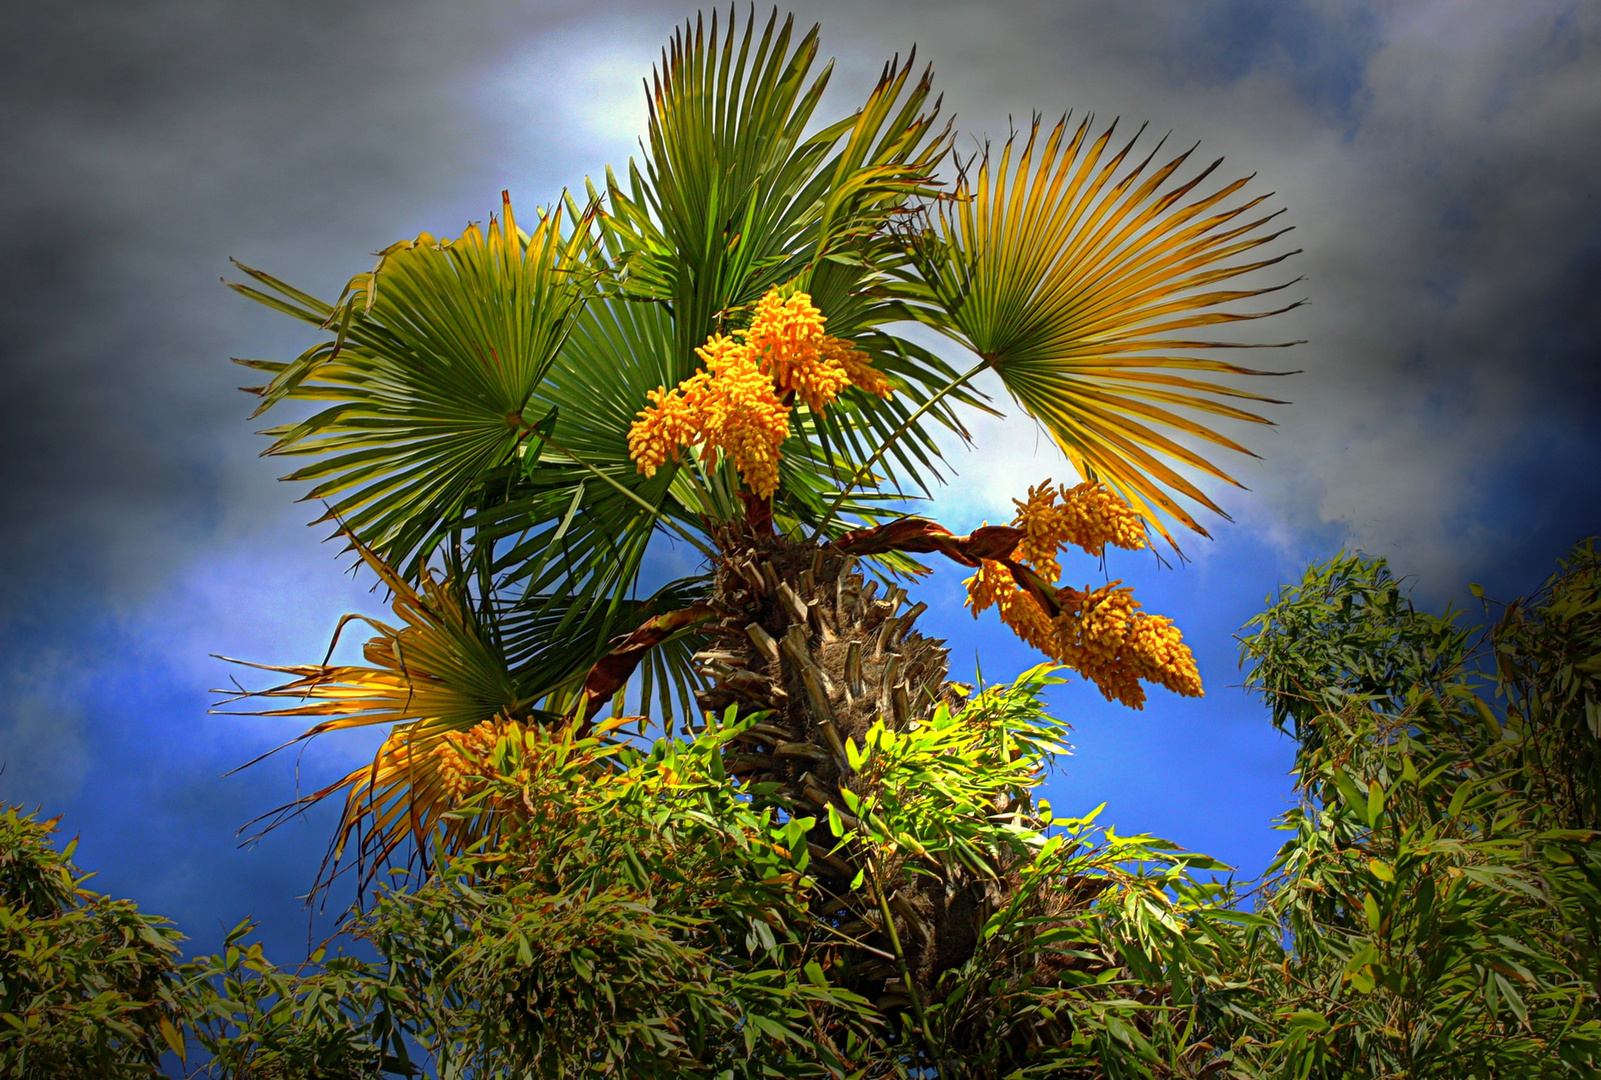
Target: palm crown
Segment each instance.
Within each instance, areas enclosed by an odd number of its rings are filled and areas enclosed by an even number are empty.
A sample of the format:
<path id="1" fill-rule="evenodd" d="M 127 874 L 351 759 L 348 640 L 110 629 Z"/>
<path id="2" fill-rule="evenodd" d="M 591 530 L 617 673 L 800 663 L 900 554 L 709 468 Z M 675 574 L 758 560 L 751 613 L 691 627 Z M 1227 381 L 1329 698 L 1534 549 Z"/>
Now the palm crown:
<path id="1" fill-rule="evenodd" d="M 393 594 L 397 623 L 373 622 L 364 665 L 273 667 L 292 677 L 260 694 L 296 701 L 270 714 L 318 717 L 307 735 L 362 724 L 393 725 L 377 761 L 311 797 L 344 791 L 347 811 L 336 849 L 357 836 L 370 856 L 442 827 L 458 841 L 479 827 L 446 818 L 474 742 L 509 725 L 594 722 L 636 677 L 642 709 L 670 728 L 706 706 L 785 707 L 784 664 L 809 688 L 794 735 L 830 744 L 858 699 L 899 720 L 941 694 L 944 660 L 911 643 L 897 585 L 884 612 L 854 568 L 859 559 L 884 580 L 921 569 L 915 555 L 940 553 L 974 568 L 972 607 L 994 606 L 1021 636 L 1133 706 L 1145 681 L 1199 694 L 1193 662 L 1169 621 L 1142 613 L 1126 588 L 1061 589 L 1061 549 L 1137 548 L 1176 525 L 1204 533 L 1186 504 L 1221 513 L 1192 477 L 1234 482 L 1196 447 L 1244 451 L 1209 421 L 1266 422 L 1239 404 L 1270 401 L 1219 378 L 1263 373 L 1197 354 L 1242 346 L 1197 339 L 1195 330 L 1272 314 L 1234 304 L 1275 290 L 1227 284 L 1294 253 L 1258 254 L 1282 233 L 1241 180 L 1217 185 L 1182 152 L 1166 161 L 1086 119 L 1032 127 L 974 161 L 957 161 L 925 68 L 892 60 L 861 108 L 829 124 L 816 115 L 832 66 L 816 72 L 817 28 L 799 37 L 775 15 L 762 27 L 694 23 L 674 36 L 651 83 L 644 158 L 579 199 L 566 194 L 522 229 L 507 197 L 498 215 L 448 241 L 425 235 L 391 246 L 331 304 L 249 267 L 239 292 L 328 331 L 325 339 L 292 361 L 242 361 L 269 374 L 258 413 L 289 399 L 318 403 L 309 418 L 272 428 L 270 453 L 311 459 L 286 479 L 303 480 Z M 940 480 L 941 429 L 964 438 L 963 410 L 988 408 L 972 381 L 987 370 L 1056 443 L 1084 482 L 1030 489 L 1013 523 L 960 537 L 908 512 L 905 501 Z M 687 542 L 707 558 L 695 572 L 647 590 L 653 552 Z M 955 366 L 905 333 L 914 324 L 935 329 L 968 356 Z M 771 693 L 741 696 L 733 671 L 771 663 Z M 723 633 L 741 639 L 740 654 L 707 652 Z M 838 642 L 835 677 L 815 657 Z"/>

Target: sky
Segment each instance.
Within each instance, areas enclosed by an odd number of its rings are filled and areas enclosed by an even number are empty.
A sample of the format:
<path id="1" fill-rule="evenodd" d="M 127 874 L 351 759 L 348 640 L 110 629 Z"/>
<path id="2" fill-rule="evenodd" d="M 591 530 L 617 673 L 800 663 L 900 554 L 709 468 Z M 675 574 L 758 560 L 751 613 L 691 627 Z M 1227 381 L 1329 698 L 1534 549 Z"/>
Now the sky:
<path id="1" fill-rule="evenodd" d="M 333 738 L 228 777 L 227 771 L 294 733 L 287 723 L 208 715 L 209 692 L 232 675 L 211 653 L 286 664 L 320 657 L 341 612 L 382 610 L 370 578 L 347 573 L 255 433 L 232 357 L 288 358 L 311 342 L 304 331 L 220 287 L 232 257 L 329 296 L 391 241 L 488 217 L 502 188 L 535 205 L 635 154 L 645 115 L 642 81 L 687 6 L 661 3 L 84 2 L 62 9 L 9 4 L 0 23 L 0 555 L 0 798 L 57 813 L 97 886 L 174 919 L 199 950 L 251 915 L 279 957 L 303 956 L 309 923 L 303 903 L 333 822 L 325 809 L 242 847 L 237 830 L 255 816 L 368 758 L 371 740 Z M 857 0 L 796 6 L 838 64 L 824 112 L 847 113 L 894 53 L 929 61 L 968 151 L 1032 116 L 1088 111 L 1190 142 L 1287 208 L 1305 305 L 1262 334 L 1307 339 L 1283 360 L 1303 373 L 1275 383 L 1274 427 L 1244 433 L 1259 457 L 1227 463 L 1246 489 L 1213 490 L 1233 519 L 1207 522 L 1214 539 L 1187 541 L 1181 567 L 1121 553 L 1106 568 L 1185 629 L 1209 689 L 1201 701 L 1156 694 L 1142 713 L 1111 706 L 1076 678 L 1052 702 L 1075 727 L 1076 752 L 1048 784 L 1058 814 L 1105 804 L 1120 833 L 1151 831 L 1259 874 L 1278 843 L 1268 823 L 1289 804 L 1291 747 L 1241 689 L 1234 635 L 1280 585 L 1346 546 L 1387 557 L 1428 606 L 1467 605 L 1470 581 L 1506 598 L 1536 587 L 1571 543 L 1601 531 L 1601 204 L 1601 4 L 1560 2 L 1222 0 L 983 4 Z M 977 449 L 949 448 L 956 476 L 926 511 L 956 530 L 1006 518 L 1028 482 L 1067 475 L 1065 462 L 1017 412 L 973 425 Z M 916 589 L 933 608 L 920 625 L 951 642 L 954 674 L 1007 678 L 1037 660 L 1004 631 L 961 610 L 960 573 L 944 568 Z"/>

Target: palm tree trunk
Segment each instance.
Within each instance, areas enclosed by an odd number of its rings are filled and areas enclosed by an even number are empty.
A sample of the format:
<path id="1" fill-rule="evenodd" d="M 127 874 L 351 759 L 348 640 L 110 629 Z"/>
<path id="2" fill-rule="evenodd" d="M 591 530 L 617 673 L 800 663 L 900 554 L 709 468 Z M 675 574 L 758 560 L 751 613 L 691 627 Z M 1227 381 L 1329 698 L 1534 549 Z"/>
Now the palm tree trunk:
<path id="1" fill-rule="evenodd" d="M 766 714 L 731 746 L 726 764 L 741 779 L 777 785 L 769 797 L 797 817 L 815 817 L 819 823 L 809 838 L 821 907 L 840 932 L 862 942 L 850 971 L 851 988 L 889 1009 L 907 1006 L 914 991 L 930 992 L 940 973 L 971 957 L 979 928 L 997 901 L 984 882 L 895 874 L 904 879 L 888 904 L 895 912 L 895 934 L 887 933 L 878 906 L 867 890 L 851 886 L 860 868 L 842 854 L 828 855 L 834 841 L 825 824 L 829 805 L 849 816 L 838 789 L 856 782 L 843 747 L 848 738 L 857 742 L 879 717 L 898 730 L 943 700 L 959 706 L 967 688 L 948 683 L 948 654 L 943 641 L 923 636 L 914 627 L 926 604 L 906 605 L 905 590 L 893 585 L 880 594 L 878 581 L 865 581 L 854 556 L 778 537 L 745 535 L 723 547 L 710 606 L 716 616 L 703 628 L 716 643 L 696 657 L 710 687 L 699 696 L 703 707 L 721 713 L 733 704 L 739 717 Z M 902 986 L 898 960 L 904 960 L 915 986 Z"/>

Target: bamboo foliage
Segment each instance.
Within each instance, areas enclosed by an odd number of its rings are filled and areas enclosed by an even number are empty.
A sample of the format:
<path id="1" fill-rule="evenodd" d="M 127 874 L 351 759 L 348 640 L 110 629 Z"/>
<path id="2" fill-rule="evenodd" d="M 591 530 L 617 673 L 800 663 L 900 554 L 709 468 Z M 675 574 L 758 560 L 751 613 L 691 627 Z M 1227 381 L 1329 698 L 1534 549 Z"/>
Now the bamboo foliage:
<path id="1" fill-rule="evenodd" d="M 725 711 L 687 738 L 662 738 L 647 749 L 563 728 L 499 731 L 465 776 L 453 821 L 501 814 L 500 824 L 421 881 L 395 881 L 343 925 L 368 958 L 318 951 L 299 965 L 274 967 L 245 920 L 225 936 L 218 955 L 177 964 L 180 937 L 167 921 L 86 889 L 70 842 L 56 851 L 55 823 L 11 806 L 0 814 L 0 1075 L 140 1078 L 182 1059 L 184 1076 L 474 1076 L 878 1080 L 1063 1077 L 1355 1080 L 1450 1077 L 1586 1080 L 1601 1071 L 1601 1028 L 1595 985 L 1601 942 L 1601 837 L 1586 823 L 1591 765 L 1572 745 L 1601 638 L 1595 614 L 1596 550 L 1583 544 L 1537 595 L 1501 606 L 1502 622 L 1480 635 L 1416 608 L 1384 562 L 1346 554 L 1311 569 L 1240 633 L 1248 681 L 1293 739 L 1297 798 L 1277 823 L 1285 842 L 1263 879 L 1242 885 L 1225 865 L 1151 836 L 1127 835 L 1090 814 L 1064 817 L 1037 796 L 1069 729 L 1043 711 L 1049 666 L 935 709 L 912 726 L 875 722 L 839 746 L 844 782 L 826 792 L 808 767 L 806 786 L 824 798 L 817 814 L 763 786 L 730 783 L 730 750 L 773 738 L 777 717 Z M 970 898 L 947 920 L 928 901 L 954 886 Z M 855 578 L 835 594 L 849 608 L 874 599 Z"/>

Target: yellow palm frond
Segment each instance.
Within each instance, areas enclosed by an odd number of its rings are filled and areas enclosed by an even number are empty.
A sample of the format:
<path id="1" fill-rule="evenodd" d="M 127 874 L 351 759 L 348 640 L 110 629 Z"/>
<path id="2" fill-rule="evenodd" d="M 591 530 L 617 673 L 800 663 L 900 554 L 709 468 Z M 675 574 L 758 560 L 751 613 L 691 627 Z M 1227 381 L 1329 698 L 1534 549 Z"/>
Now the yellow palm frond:
<path id="1" fill-rule="evenodd" d="M 232 698 L 292 699 L 296 704 L 244 713 L 270 717 L 313 717 L 319 720 L 293 741 L 297 743 L 327 732 L 374 725 L 390 725 L 392 729 L 371 763 L 277 811 L 278 821 L 340 791 L 346 797 L 329 857 L 336 865 L 353 839 L 360 861 L 373 871 L 408 837 L 425 854 L 428 840 L 443 823 L 448 847 L 466 840 L 467 823 L 441 821 L 461 794 L 460 773 L 487 734 L 520 730 L 522 720 L 552 717 L 533 708 L 536 699 L 523 695 L 498 649 L 481 628 L 458 585 L 425 573 L 417 590 L 358 542 L 355 547 L 392 593 L 398 627 L 361 616 L 345 615 L 338 630 L 357 620 L 377 631 L 363 647 L 367 665 L 247 665 L 291 676 L 281 684 Z"/>
<path id="2" fill-rule="evenodd" d="M 1151 526 L 1172 542 L 1161 513 L 1204 535 L 1206 530 L 1172 496 L 1181 495 L 1221 514 L 1218 505 L 1178 470 L 1184 467 L 1236 484 L 1228 474 L 1184 443 L 1185 439 L 1250 453 L 1210 425 L 1210 418 L 1257 423 L 1270 422 L 1226 400 L 1282 403 L 1217 381 L 1217 376 L 1272 374 L 1185 352 L 1249 346 L 1189 339 L 1189 331 L 1263 317 L 1298 306 L 1298 301 L 1270 311 L 1239 312 L 1228 305 L 1287 287 L 1219 288 L 1220 283 L 1275 265 L 1296 252 L 1264 256 L 1251 254 L 1288 232 L 1269 225 L 1279 214 L 1258 211 L 1266 196 L 1231 202 L 1250 179 L 1237 180 L 1207 194 L 1199 191 L 1219 161 L 1185 182 L 1173 180 L 1194 149 L 1152 169 L 1158 147 L 1141 160 L 1131 158 L 1138 134 L 1119 150 L 1109 150 L 1116 123 L 1092 140 L 1089 118 L 1073 129 L 1065 117 L 1044 139 L 1037 120 L 1022 145 L 1010 139 L 997 161 L 987 155 L 939 206 L 937 239 L 919 246 L 918 266 L 943 311 L 939 321 L 989 363 L 1013 398 L 1048 431 L 1086 480 L 1102 480 L 1121 494 Z"/>

